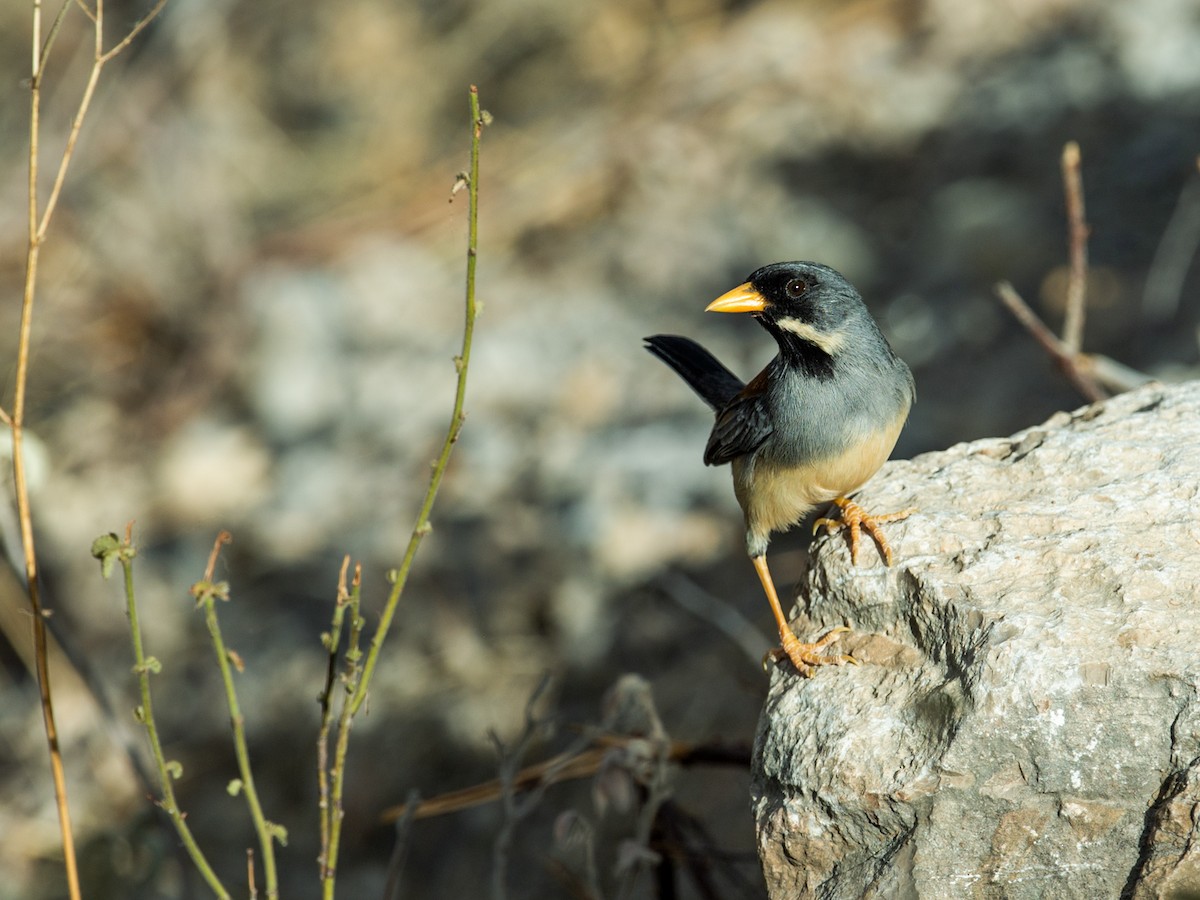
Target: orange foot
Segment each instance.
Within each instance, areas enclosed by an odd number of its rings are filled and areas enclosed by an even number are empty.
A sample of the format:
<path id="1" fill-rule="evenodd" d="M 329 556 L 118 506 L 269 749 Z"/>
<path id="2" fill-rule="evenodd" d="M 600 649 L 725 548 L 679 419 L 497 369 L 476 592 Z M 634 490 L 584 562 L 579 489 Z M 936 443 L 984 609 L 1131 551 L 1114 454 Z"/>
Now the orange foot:
<path id="1" fill-rule="evenodd" d="M 859 505 L 843 497 L 834 499 L 834 504 L 840 508 L 842 517 L 840 521 L 828 518 L 820 518 L 814 524 L 814 534 L 821 525 L 826 526 L 828 534 L 842 528 L 849 528 L 852 563 L 856 565 L 858 549 L 862 530 L 865 529 L 875 541 L 887 565 L 893 565 L 893 553 L 887 540 L 879 526 L 886 523 L 903 519 L 917 511 L 913 508 L 899 512 L 875 516 L 870 515 Z"/>
<path id="2" fill-rule="evenodd" d="M 815 642 L 806 644 L 799 641 L 789 629 L 781 634 L 782 646 L 769 651 L 764 659 L 764 667 L 768 657 L 775 662 L 786 656 L 792 663 L 801 677 L 810 677 L 817 666 L 824 665 L 859 664 L 858 660 L 849 655 L 829 656 L 821 655 L 820 651 L 852 629 L 840 625 Z"/>

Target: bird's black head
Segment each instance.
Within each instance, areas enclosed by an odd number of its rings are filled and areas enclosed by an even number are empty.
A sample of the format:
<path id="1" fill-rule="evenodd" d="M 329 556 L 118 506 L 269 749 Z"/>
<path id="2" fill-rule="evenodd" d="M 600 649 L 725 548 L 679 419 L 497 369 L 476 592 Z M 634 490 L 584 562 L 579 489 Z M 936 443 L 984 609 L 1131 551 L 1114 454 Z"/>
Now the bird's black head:
<path id="1" fill-rule="evenodd" d="M 775 337 L 784 353 L 790 355 L 797 352 L 813 361 L 819 361 L 819 357 L 832 358 L 865 335 L 873 336 L 878 333 L 859 294 L 845 278 L 832 268 L 812 262 L 785 262 L 764 266 L 750 275 L 747 281 L 723 295 L 707 307 L 707 311 L 730 312 L 749 312 Z"/>

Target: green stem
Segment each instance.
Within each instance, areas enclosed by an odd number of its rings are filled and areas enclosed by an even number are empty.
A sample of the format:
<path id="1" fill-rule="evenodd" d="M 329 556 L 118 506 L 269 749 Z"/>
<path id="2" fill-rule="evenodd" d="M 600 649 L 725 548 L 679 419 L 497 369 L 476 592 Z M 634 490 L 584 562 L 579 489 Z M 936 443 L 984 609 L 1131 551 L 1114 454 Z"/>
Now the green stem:
<path id="1" fill-rule="evenodd" d="M 461 353 L 455 361 L 458 374 L 455 400 L 450 423 L 441 451 L 434 464 L 430 482 L 400 567 L 396 570 L 392 586 L 369 650 L 361 678 L 351 699 L 351 713 L 357 713 L 366 699 L 372 677 L 405 586 L 416 554 L 424 538 L 430 531 L 430 515 L 451 454 L 465 420 L 464 405 L 474 326 L 478 313 L 475 295 L 478 228 L 478 194 L 480 142 L 486 115 L 481 112 L 477 88 L 473 84 L 470 89 L 472 136 L 470 170 L 467 178 L 468 200 L 468 242 L 466 276 L 465 319 Z"/>
<path id="2" fill-rule="evenodd" d="M 323 638 L 327 653 L 327 668 L 325 684 L 319 698 L 321 714 L 317 745 L 320 845 L 321 851 L 317 861 L 322 882 L 326 880 L 330 859 L 331 823 L 332 807 L 330 803 L 328 744 L 333 721 L 333 690 L 337 680 L 340 641 L 344 628 L 344 617 L 351 597 L 346 587 L 346 577 L 350 559 L 347 555 L 343 561 L 338 583 L 338 591 L 330 631 Z M 361 581 L 356 570 L 356 587 Z"/>
<path id="3" fill-rule="evenodd" d="M 123 568 L 125 593 L 135 662 L 134 670 L 137 674 L 141 698 L 138 718 L 145 727 L 158 773 L 163 796 L 158 805 L 167 813 L 193 863 L 215 896 L 227 900 L 230 896 L 204 855 L 187 824 L 185 814 L 180 810 L 174 793 L 172 769 L 164 754 L 154 715 L 150 685 L 150 676 L 157 663 L 146 658 L 144 653 L 134 586 L 133 561 L 136 552 L 127 540 L 121 547 L 120 560 Z"/>
<path id="4" fill-rule="evenodd" d="M 360 614 L 361 579 L 356 575 L 349 601 L 350 625 L 343 682 L 346 690 L 336 727 L 337 733 L 333 762 L 326 775 L 328 734 L 330 730 L 332 677 L 328 675 L 322 699 L 322 719 L 318 746 L 320 772 L 322 852 L 320 862 L 324 900 L 333 900 L 344 810 L 342 806 L 350 732 L 353 720 L 367 699 L 369 686 L 419 547 L 431 528 L 429 519 L 453 449 L 465 420 L 464 407 L 474 328 L 479 309 L 475 296 L 478 231 L 478 189 L 480 140 L 488 115 L 480 110 L 477 87 L 470 87 L 472 141 L 469 173 L 462 177 L 468 189 L 468 241 L 464 329 L 461 352 L 455 359 L 457 383 L 451 419 L 402 562 L 392 575 L 392 585 L 369 649 L 363 662 L 360 641 L 365 622 Z M 342 609 L 336 609 L 328 643 L 331 667 L 336 659 L 337 645 L 343 625 Z"/>
<path id="5" fill-rule="evenodd" d="M 234 737 L 234 745 L 242 786 L 261 848 L 267 897 L 271 900 L 278 897 L 278 885 L 274 849 L 274 841 L 279 828 L 265 818 L 254 782 L 245 733 L 244 722 L 237 696 L 229 652 L 223 640 L 216 611 L 216 590 L 210 581 L 199 593 L 205 619 L 216 655 L 226 695 Z"/>
<path id="6" fill-rule="evenodd" d="M 362 630 L 366 621 L 360 616 L 361 580 L 356 574 L 349 600 L 350 623 L 344 680 L 347 693 L 343 701 L 338 719 L 334 761 L 332 768 L 332 787 L 327 811 L 329 840 L 322 873 L 323 891 L 323 900 L 333 900 L 334 894 L 342 823 L 344 819 L 343 799 L 349 738 L 354 712 L 351 703 L 351 696 L 358 686 L 360 674 L 359 662 L 362 656 L 360 646 Z"/>

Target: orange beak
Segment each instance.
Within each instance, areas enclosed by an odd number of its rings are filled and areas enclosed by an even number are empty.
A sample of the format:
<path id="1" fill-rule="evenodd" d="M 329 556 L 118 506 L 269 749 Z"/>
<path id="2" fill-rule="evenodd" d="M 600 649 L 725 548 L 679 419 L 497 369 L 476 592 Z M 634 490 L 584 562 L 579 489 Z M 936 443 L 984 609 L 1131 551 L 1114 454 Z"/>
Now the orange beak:
<path id="1" fill-rule="evenodd" d="M 761 293 L 752 287 L 750 283 L 746 282 L 722 295 L 707 306 L 705 311 L 731 313 L 762 312 L 769 303 Z"/>

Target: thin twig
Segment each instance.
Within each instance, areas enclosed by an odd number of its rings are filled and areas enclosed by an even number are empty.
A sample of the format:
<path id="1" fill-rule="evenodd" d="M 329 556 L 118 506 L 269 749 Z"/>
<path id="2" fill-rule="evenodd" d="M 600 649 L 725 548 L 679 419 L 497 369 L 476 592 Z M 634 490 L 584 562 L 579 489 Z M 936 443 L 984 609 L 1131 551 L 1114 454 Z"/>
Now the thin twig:
<path id="1" fill-rule="evenodd" d="M 350 731 L 353 719 L 367 701 L 371 679 L 396 612 L 417 552 L 425 536 L 431 531 L 430 516 L 452 452 L 465 421 L 465 398 L 475 322 L 480 308 L 475 295 L 478 236 L 478 190 L 480 145 L 483 127 L 491 118 L 480 107 L 477 88 L 472 84 L 469 91 L 472 136 L 468 185 L 468 238 L 463 341 L 460 354 L 454 360 L 457 373 L 457 384 L 451 418 L 440 454 L 434 462 L 427 490 L 400 566 L 388 575 L 393 583 L 364 661 L 360 649 L 360 640 L 365 623 L 358 611 L 361 580 L 357 575 L 351 597 L 351 622 L 344 677 L 346 693 L 336 727 L 337 736 L 332 764 L 328 770 L 328 795 L 324 797 L 321 865 L 323 896 L 328 900 L 334 895 L 343 813 L 342 805 Z M 323 717 L 329 714 L 323 704 Z"/>
<path id="2" fill-rule="evenodd" d="M 319 696 L 321 715 L 317 746 L 320 834 L 320 853 L 318 857 L 318 866 L 322 878 L 326 878 L 331 828 L 329 814 L 329 739 L 333 718 L 333 688 L 336 681 L 339 656 L 339 645 L 344 626 L 344 617 L 350 598 L 346 580 L 350 559 L 348 555 L 344 557 L 339 574 L 337 594 L 330 631 L 322 636 L 328 655 L 326 678 L 325 684 Z"/>
<path id="3" fill-rule="evenodd" d="M 661 577 L 661 588 L 667 596 L 683 609 L 722 632 L 741 649 L 747 659 L 757 668 L 761 667 L 764 649 L 772 643 L 758 627 L 731 604 L 706 591 L 690 579 L 678 573 L 671 573 Z"/>
<path id="4" fill-rule="evenodd" d="M 75 6 L 90 20 L 95 24 L 99 21 L 98 12 L 89 7 L 85 1 L 86 0 L 74 0 Z"/>
<path id="5" fill-rule="evenodd" d="M 553 726 L 549 719 L 538 715 L 537 707 L 550 688 L 551 678 L 546 674 L 535 688 L 526 704 L 524 725 L 513 746 L 507 748 L 493 732 L 491 737 L 498 754 L 498 778 L 503 821 L 493 841 L 492 885 L 491 900 L 506 900 L 509 857 L 518 825 L 539 805 L 547 789 L 558 780 L 558 769 L 566 766 L 586 748 L 591 739 L 587 734 L 580 735 L 564 753 L 553 759 L 545 769 L 541 780 L 528 785 L 522 797 L 516 786 L 520 775 L 519 763 L 532 745 L 551 731 Z"/>
<path id="6" fill-rule="evenodd" d="M 409 794 L 405 807 L 405 813 L 397 819 L 394 830 L 395 834 L 393 849 L 388 863 L 386 880 L 382 896 L 383 900 L 400 900 L 401 896 L 400 889 L 402 872 L 407 856 L 412 823 L 419 805 L 419 792 L 414 789 Z"/>
<path id="7" fill-rule="evenodd" d="M 165 6 L 166 0 L 159 0 L 151 10 L 111 49 L 104 51 L 103 37 L 104 0 L 97 0 L 95 10 L 88 13 L 94 24 L 94 51 L 93 64 L 67 138 L 66 147 L 61 158 L 37 231 L 37 241 L 43 241 L 59 200 L 85 118 L 91 105 L 98 82 L 104 66 L 129 46 L 133 39 L 153 21 Z"/>
<path id="8" fill-rule="evenodd" d="M 1086 224 L 1081 173 L 1081 155 L 1078 143 L 1068 142 L 1064 148 L 1061 161 L 1069 225 L 1070 269 L 1062 340 L 1057 337 L 1007 281 L 994 286 L 999 298 L 1049 355 L 1063 374 L 1087 400 L 1094 402 L 1152 381 L 1150 377 L 1100 354 L 1086 354 L 1081 351 L 1085 310 L 1088 262 L 1086 243 L 1091 228 Z M 1176 216 L 1185 204 L 1182 194 Z M 1200 241 L 1200 227 L 1196 239 Z"/>
<path id="9" fill-rule="evenodd" d="M 1087 243 L 1090 229 L 1086 222 L 1081 172 L 1081 153 L 1078 143 L 1071 141 L 1064 146 L 1061 162 L 1068 222 L 1070 264 L 1063 332 L 1063 342 L 1071 355 L 1081 353 L 1085 313 L 1088 264 Z"/>
<path id="10" fill-rule="evenodd" d="M 352 700 L 353 712 L 357 712 L 366 699 L 373 673 L 405 586 L 416 554 L 425 536 L 431 531 L 430 516 L 450 457 L 465 421 L 464 406 L 474 327 L 478 312 L 475 292 L 478 245 L 478 203 L 480 143 L 484 125 L 490 120 L 490 115 L 480 109 L 477 86 L 471 85 L 469 91 L 472 136 L 468 191 L 468 246 L 467 250 L 464 328 L 461 352 L 455 359 L 458 378 L 451 420 L 439 455 L 434 463 L 429 485 L 401 564 L 393 574 L 393 585 L 385 604 L 364 665 L 363 674 Z"/>
<path id="11" fill-rule="evenodd" d="M 1089 354 L 1086 358 L 1090 364 L 1090 372 L 1094 379 L 1107 390 L 1115 394 L 1127 392 L 1156 381 L 1152 376 L 1125 365 L 1102 354 Z"/>
<path id="12" fill-rule="evenodd" d="M 360 613 L 362 580 L 361 567 L 357 565 L 346 605 L 350 620 L 343 678 L 345 693 L 343 697 L 336 727 L 337 733 L 334 759 L 330 772 L 331 786 L 325 809 L 327 841 L 323 839 L 323 860 L 321 868 L 323 900 L 334 900 L 336 876 L 344 812 L 343 800 L 350 732 L 354 715 L 350 699 L 358 685 L 361 674 L 361 636 L 366 623 Z"/>
<path id="13" fill-rule="evenodd" d="M 1091 402 L 1098 402 L 1108 396 L 1087 370 L 1089 358 L 1083 354 L 1072 353 L 1062 340 L 1056 337 L 1021 297 L 1009 282 L 999 282 L 995 287 L 998 297 L 1050 356 L 1058 367 L 1078 391 Z"/>
<path id="14" fill-rule="evenodd" d="M 35 665 L 64 855 L 64 866 L 69 897 L 79 900 L 81 895 L 65 775 L 53 705 L 47 632 L 40 592 L 38 566 L 28 488 L 23 439 L 37 268 L 41 241 L 37 228 L 38 208 L 37 180 L 40 126 L 40 89 L 36 86 L 31 90 L 28 200 L 28 239 L 26 273 L 20 318 L 13 404 L 8 423 L 11 431 L 15 498 L 24 559 L 26 585 L 32 621 Z M 40 56 L 40 2 L 35 0 L 33 38 L 33 85 L 38 83 L 43 62 Z"/>
<path id="15" fill-rule="evenodd" d="M 100 62 L 106 63 L 126 49 L 130 44 L 159 14 L 166 5 L 167 0 L 157 0 L 156 4 L 139 20 L 134 24 L 121 41 L 100 56 Z"/>
<path id="16" fill-rule="evenodd" d="M 114 560 L 119 561 L 123 571 L 127 612 L 135 665 L 133 670 L 137 676 L 141 701 L 134 715 L 145 728 L 158 775 L 161 797 L 157 804 L 167 814 L 192 862 L 214 895 L 225 900 L 230 897 L 199 846 L 186 821 L 186 814 L 179 807 L 174 790 L 174 781 L 183 772 L 178 762 L 166 760 L 153 708 L 150 677 L 162 669 L 159 660 L 145 655 L 136 598 L 133 563 L 137 551 L 132 539 L 132 522 L 129 522 L 123 541 L 114 534 L 102 536 L 93 543 L 92 555 L 100 560 L 103 575 L 108 577 Z"/>
<path id="17" fill-rule="evenodd" d="M 625 862 L 617 889 L 616 898 L 630 897 L 641 872 L 649 864 L 661 861 L 651 847 L 652 837 L 660 809 L 671 797 L 671 783 L 669 763 L 669 741 L 664 739 L 646 742 L 652 747 L 653 757 L 644 786 L 644 800 L 638 815 L 634 838 L 630 841 L 625 842 L 626 858 L 618 861 L 618 866 Z M 637 852 L 628 852 L 636 846 Z"/>
<path id="18" fill-rule="evenodd" d="M 589 737 L 591 745 L 566 751 L 543 761 L 526 766 L 509 779 L 507 785 L 497 778 L 469 787 L 445 793 L 423 800 L 411 811 L 415 819 L 435 817 L 476 807 L 502 799 L 505 789 L 520 793 L 539 785 L 551 785 L 567 781 L 591 777 L 598 773 L 614 750 L 621 750 L 644 738 L 610 734 L 596 734 Z M 716 742 L 700 744 L 682 741 L 671 741 L 667 749 L 670 760 L 685 767 L 695 765 L 720 765 L 749 768 L 750 752 L 748 746 Z M 410 812 L 408 804 L 385 809 L 380 818 L 385 823 L 394 821 Z"/>
<path id="19" fill-rule="evenodd" d="M 1173 317 L 1177 311 L 1188 272 L 1194 261 L 1200 241 L 1200 179 L 1194 171 L 1181 191 L 1175 207 L 1164 230 L 1150 266 L 1143 292 L 1143 309 L 1153 320 L 1160 321 Z M 1195 165 L 1200 170 L 1200 156 Z"/>
<path id="20" fill-rule="evenodd" d="M 218 534 L 211 552 L 203 580 L 192 586 L 191 591 L 203 613 L 217 659 L 229 710 L 240 780 L 237 790 L 243 792 L 258 838 L 263 860 L 266 895 L 269 900 L 279 897 L 274 848 L 275 840 L 286 845 L 286 832 L 281 826 L 266 819 L 255 785 L 246 737 L 244 717 L 241 712 L 234 681 L 233 662 L 236 658 L 226 645 L 222 635 L 216 610 L 216 601 L 229 599 L 229 587 L 227 583 L 214 581 L 214 571 L 221 547 L 231 540 L 230 533 L 223 531 Z"/>
<path id="21" fill-rule="evenodd" d="M 40 26 L 40 0 L 34 0 L 35 13 L 33 38 L 35 43 L 35 54 L 33 62 L 33 66 L 39 85 L 45 74 L 45 63 L 55 40 L 60 32 L 61 26 L 69 9 L 72 5 L 72 0 L 63 0 L 46 37 L 42 43 L 39 36 Z M 40 45 L 40 52 L 36 52 L 39 41 Z"/>
<path id="22" fill-rule="evenodd" d="M 66 15 L 68 4 L 62 4 L 43 43 L 42 28 L 42 0 L 32 0 L 28 178 L 28 235 L 25 276 L 18 333 L 17 359 L 11 412 L 2 416 L 12 435 L 14 488 L 24 556 L 26 582 L 32 622 L 35 664 L 64 855 L 64 865 L 68 894 L 74 900 L 81 897 L 78 868 L 69 808 L 65 773 L 53 707 L 48 656 L 48 638 L 38 580 L 38 567 L 23 445 L 33 317 L 40 254 L 75 151 L 75 146 L 104 64 L 120 53 L 146 24 L 140 23 L 106 55 L 103 49 L 103 0 L 98 0 L 89 15 L 93 23 L 95 52 L 88 80 L 78 105 L 44 210 L 39 200 L 38 185 L 40 155 L 42 86 L 48 55 Z M 161 0 L 143 22 L 148 23 L 161 9 L 166 0 Z"/>

